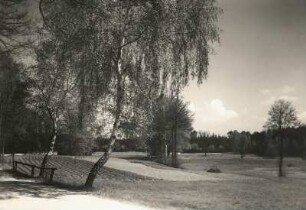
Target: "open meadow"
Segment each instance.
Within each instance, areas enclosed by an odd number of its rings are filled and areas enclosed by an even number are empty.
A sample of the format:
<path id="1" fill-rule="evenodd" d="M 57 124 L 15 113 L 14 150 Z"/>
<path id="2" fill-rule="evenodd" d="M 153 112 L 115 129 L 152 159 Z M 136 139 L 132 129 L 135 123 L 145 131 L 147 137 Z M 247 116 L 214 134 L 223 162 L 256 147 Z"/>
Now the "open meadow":
<path id="1" fill-rule="evenodd" d="M 285 159 L 285 165 L 286 177 L 277 178 L 277 159 L 265 159 L 253 156 L 247 156 L 241 160 L 238 155 L 228 154 L 210 154 L 206 157 L 202 154 L 180 154 L 179 159 L 181 168 L 171 168 L 148 160 L 144 153 L 129 152 L 131 153 L 114 153 L 107 166 L 99 175 L 94 184 L 95 189 L 89 193 L 100 197 L 106 197 L 122 201 L 128 201 L 155 208 L 166 209 L 306 209 L 306 161 L 296 158 Z M 54 182 L 71 190 L 83 190 L 79 188 L 70 187 L 80 187 L 85 182 L 88 171 L 99 155 L 78 157 L 56 156 L 50 159 L 49 165 L 57 167 L 54 177 Z M 27 155 L 18 157 L 21 161 L 37 163 L 41 160 L 41 155 Z M 205 171 L 212 167 L 218 167 L 222 173 L 209 173 Z M 26 166 L 18 170 L 23 173 L 30 173 Z M 142 172 L 146 170 L 146 177 Z M 121 166 L 121 170 L 116 169 Z"/>

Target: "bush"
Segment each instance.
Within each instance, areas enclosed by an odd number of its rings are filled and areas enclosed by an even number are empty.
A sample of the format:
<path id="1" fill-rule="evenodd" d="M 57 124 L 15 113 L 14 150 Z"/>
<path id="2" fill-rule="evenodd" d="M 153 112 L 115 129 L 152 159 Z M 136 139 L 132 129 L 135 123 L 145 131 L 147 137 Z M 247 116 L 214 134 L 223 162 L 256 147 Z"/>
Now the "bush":
<path id="1" fill-rule="evenodd" d="M 224 152 L 225 151 L 225 147 L 223 145 L 219 145 L 218 148 L 218 152 Z"/>
<path id="2" fill-rule="evenodd" d="M 213 145 L 209 145 L 208 150 L 208 152 L 212 153 L 215 152 L 215 146 Z"/>
<path id="3" fill-rule="evenodd" d="M 82 134 L 76 133 L 78 134 L 63 134 L 58 136 L 58 140 L 57 149 L 58 155 L 74 155 L 78 156 L 85 155 L 92 155 L 93 150 L 95 146 L 95 143 L 92 138 L 83 134 Z"/>
<path id="4" fill-rule="evenodd" d="M 264 156 L 271 158 L 273 158 L 277 156 L 277 146 L 269 142 L 267 146 L 265 151 Z"/>
<path id="5" fill-rule="evenodd" d="M 215 168 L 211 168 L 208 170 L 207 171 L 207 172 L 214 173 L 221 173 L 221 170 L 216 167 Z"/>
<path id="6" fill-rule="evenodd" d="M 114 147 L 114 151 L 120 152 L 131 151 L 146 151 L 146 145 L 144 141 L 142 139 L 138 138 L 135 138 L 131 139 L 125 139 L 117 140 Z"/>
<path id="7" fill-rule="evenodd" d="M 108 145 L 110 141 L 108 138 L 104 138 L 100 136 L 96 138 L 95 141 L 95 147 L 93 149 L 94 152 L 99 151 L 100 151 L 104 152 L 107 148 Z"/>

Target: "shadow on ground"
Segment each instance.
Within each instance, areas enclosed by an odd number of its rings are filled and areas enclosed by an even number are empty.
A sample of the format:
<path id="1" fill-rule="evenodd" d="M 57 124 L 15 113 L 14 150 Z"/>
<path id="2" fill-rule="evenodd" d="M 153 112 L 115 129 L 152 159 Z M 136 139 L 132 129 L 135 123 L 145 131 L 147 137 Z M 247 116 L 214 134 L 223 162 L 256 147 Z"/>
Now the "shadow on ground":
<path id="1" fill-rule="evenodd" d="M 57 185 L 53 186 L 46 184 L 41 181 L 36 179 L 36 180 L 28 178 L 19 174 L 17 174 L 9 170 L 0 171 L 0 200 L 3 200 L 17 198 L 20 196 L 24 196 L 40 198 L 57 198 L 61 196 L 66 195 L 78 194 L 82 193 L 82 190 L 80 189 L 67 186 L 59 186 Z M 86 193 L 83 190 L 84 195 Z"/>

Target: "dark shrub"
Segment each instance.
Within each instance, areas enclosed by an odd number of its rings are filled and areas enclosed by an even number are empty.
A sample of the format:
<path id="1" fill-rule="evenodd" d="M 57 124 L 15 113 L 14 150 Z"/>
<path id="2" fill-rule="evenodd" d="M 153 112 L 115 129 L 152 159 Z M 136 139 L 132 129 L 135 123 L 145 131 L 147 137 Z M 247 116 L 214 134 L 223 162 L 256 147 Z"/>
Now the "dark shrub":
<path id="1" fill-rule="evenodd" d="M 269 142 L 267 145 L 264 155 L 265 157 L 272 158 L 276 157 L 278 155 L 277 146 L 272 143 Z"/>
<path id="2" fill-rule="evenodd" d="M 146 146 L 145 141 L 140 138 L 135 138 L 131 139 L 119 139 L 115 144 L 114 151 L 122 152 L 125 151 L 146 151 Z"/>
<path id="3" fill-rule="evenodd" d="M 207 172 L 214 173 L 221 173 L 221 170 L 217 168 L 209 168 L 211 169 L 207 170 Z"/>
<path id="4" fill-rule="evenodd" d="M 58 155 L 74 155 L 78 156 L 85 155 L 92 155 L 93 147 L 94 149 L 95 145 L 94 139 L 83 134 L 63 134 L 58 136 L 57 143 L 57 149 Z"/>
<path id="5" fill-rule="evenodd" d="M 95 145 L 94 149 L 95 153 L 97 151 L 102 151 L 102 152 L 106 150 L 110 140 L 108 138 L 104 138 L 100 136 L 96 138 L 95 141 Z"/>

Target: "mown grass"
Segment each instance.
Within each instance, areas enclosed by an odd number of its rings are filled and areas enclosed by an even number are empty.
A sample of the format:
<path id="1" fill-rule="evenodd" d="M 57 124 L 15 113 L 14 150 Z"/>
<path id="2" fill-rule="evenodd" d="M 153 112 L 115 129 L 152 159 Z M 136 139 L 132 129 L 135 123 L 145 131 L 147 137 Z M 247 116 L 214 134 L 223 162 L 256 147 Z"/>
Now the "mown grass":
<path id="1" fill-rule="evenodd" d="M 225 178 L 220 181 L 200 181 L 186 182 L 156 180 L 130 173 L 112 169 L 106 168 L 100 173 L 95 182 L 95 190 L 91 192 L 94 195 L 140 203 L 148 206 L 166 209 L 170 208 L 181 209 L 288 209 L 306 209 L 306 180 L 302 178 L 295 178 L 290 176 L 283 178 L 279 178 L 276 176 L 258 176 L 259 172 L 253 174 L 252 168 L 259 167 L 274 170 L 275 166 L 275 160 L 268 160 L 271 162 L 259 161 L 253 158 L 242 160 L 234 158 L 216 158 L 205 164 L 205 159 L 200 155 L 190 156 L 186 157 L 182 156 L 183 165 L 187 166 L 188 170 L 192 170 L 192 167 L 198 168 L 202 165 L 203 170 L 211 164 L 218 164 L 218 166 L 224 173 L 220 175 Z M 81 186 L 85 182 L 87 174 L 93 163 L 88 161 L 65 157 L 55 156 L 50 161 L 48 165 L 58 167 L 53 180 L 57 183 Z M 41 156 L 29 156 L 22 159 L 36 163 L 40 163 Z M 295 166 L 305 162 L 294 161 L 290 162 Z M 150 166 L 150 161 L 145 161 L 146 165 Z M 206 174 L 199 171 L 193 171 L 196 173 Z M 250 177 L 246 179 L 240 177 L 246 176 Z M 188 160 L 191 165 L 188 166 Z M 239 171 L 236 173 L 231 173 L 235 171 Z M 156 163 L 152 164 L 156 167 Z"/>

